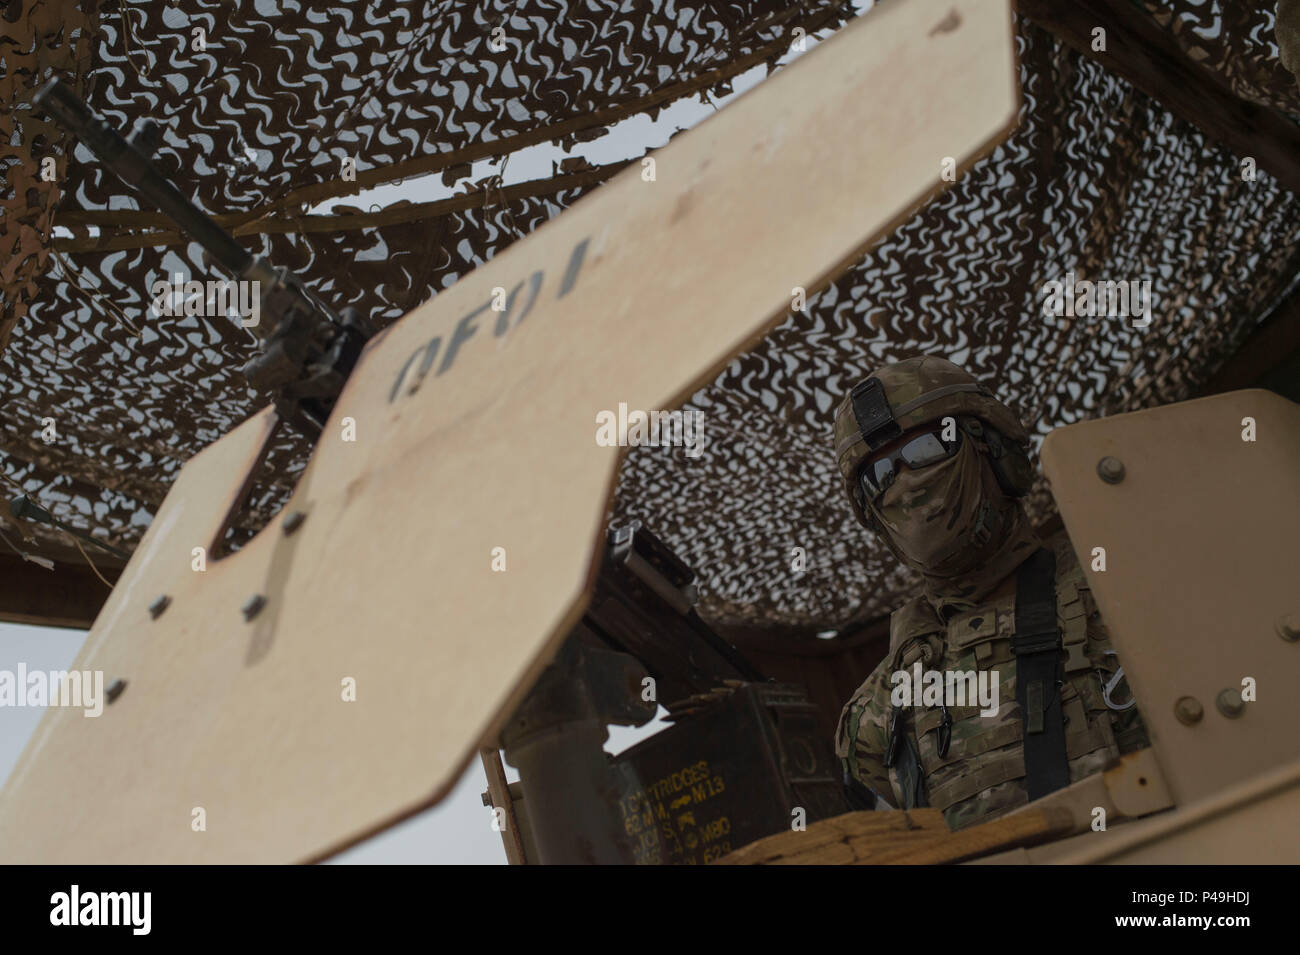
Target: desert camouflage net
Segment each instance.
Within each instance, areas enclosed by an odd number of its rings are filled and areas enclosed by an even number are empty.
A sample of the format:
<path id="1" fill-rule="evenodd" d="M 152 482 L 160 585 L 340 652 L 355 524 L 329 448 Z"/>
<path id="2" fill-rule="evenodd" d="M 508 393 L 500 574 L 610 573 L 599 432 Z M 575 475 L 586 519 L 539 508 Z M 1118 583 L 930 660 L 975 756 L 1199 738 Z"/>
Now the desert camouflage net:
<path id="1" fill-rule="evenodd" d="M 26 315 L 37 292 L 36 278 L 48 267 L 48 241 L 58 196 L 57 182 L 65 178 L 68 164 L 62 150 L 63 136 L 57 125 L 42 117 L 16 114 L 15 109 L 32 77 L 53 69 L 66 78 L 77 92 L 84 92 L 84 79 L 91 65 L 94 12 L 29 0 L 9 3 L 0 18 L 0 141 L 0 211 L 0 290 L 3 294 L 3 310 L 0 314 L 0 351 L 4 348 L 14 324 Z M 55 180 L 42 176 L 44 159 L 54 159 Z"/>
<path id="2" fill-rule="evenodd" d="M 1144 5 L 1154 20 L 1170 32 L 1189 59 L 1216 72 L 1239 98 L 1281 111 L 1300 123 L 1296 78 L 1279 67 L 1278 48 L 1274 30 L 1275 0 L 1253 0 L 1225 3 L 1220 0 L 1176 0 L 1172 2 L 1148 0 Z"/>
<path id="3" fill-rule="evenodd" d="M 1239 159 L 1097 64 L 1064 47 L 1037 26 L 1018 25 L 1024 105 L 1019 130 L 956 185 L 891 235 L 800 314 L 793 314 L 749 353 L 738 358 L 689 404 L 705 413 L 709 452 L 695 461 L 669 449 L 635 449 L 629 455 L 618 489 L 619 513 L 649 522 L 705 577 L 704 610 L 715 619 L 758 626 L 838 626 L 889 612 L 916 583 L 855 521 L 837 478 L 830 433 L 834 406 L 850 387 L 880 364 L 925 352 L 947 356 L 993 387 L 1039 438 L 1061 424 L 1191 398 L 1292 282 L 1300 265 L 1300 211 L 1295 196 L 1262 172 L 1254 183 L 1241 180 Z M 1199 60 L 1259 101 L 1300 116 L 1295 79 L 1277 63 L 1270 12 L 1254 10 L 1212 15 L 1209 3 L 1176 3 L 1178 34 L 1196 39 Z M 1138 330 L 1122 320 L 1044 317 L 1042 285 L 1072 272 L 1085 279 L 1152 279 L 1154 305 L 1151 326 Z M 1052 516 L 1051 497 L 1041 481 L 1027 504 L 1036 521 Z M 794 572 L 795 547 L 804 549 L 806 571 Z"/>
<path id="4" fill-rule="evenodd" d="M 631 451 L 619 481 L 615 519 L 641 518 L 701 573 L 705 616 L 732 624 L 834 627 L 889 611 L 912 582 L 855 522 L 837 484 L 829 434 L 833 406 L 845 390 L 879 363 L 923 352 L 942 353 L 993 385 L 1038 435 L 1072 421 L 1191 397 L 1283 292 L 1297 272 L 1297 200 L 1265 173 L 1242 182 L 1237 157 L 1208 143 L 1201 132 L 1032 25 L 1019 24 L 1023 123 L 1006 143 L 720 375 L 689 402 L 705 414 L 706 455 L 648 448 Z M 544 184 L 482 189 L 437 208 L 395 207 L 387 219 L 305 216 L 306 207 L 345 193 L 337 175 L 343 156 L 356 156 L 359 187 L 393 164 L 403 174 L 466 175 L 466 163 L 546 141 L 589 139 L 614 120 L 720 87 L 751 63 L 772 62 L 789 47 L 789 29 L 838 26 L 847 7 L 830 3 L 455 2 L 336 6 L 331 9 L 190 1 L 131 5 L 98 9 L 88 102 L 121 128 L 150 115 L 165 126 L 160 168 L 246 239 L 250 248 L 296 270 L 335 305 L 358 305 L 383 327 L 569 205 L 613 171 L 563 168 Z M 45 261 L 26 315 L 6 297 L 2 320 L 18 325 L 0 360 L 6 411 L 0 439 L 7 496 L 22 487 L 62 518 L 128 548 L 136 542 L 183 461 L 264 404 L 237 374 L 254 344 L 247 332 L 214 320 L 147 316 L 150 284 L 174 272 L 218 278 L 160 216 L 144 210 L 82 150 L 68 166 L 57 221 L 74 235 L 53 241 L 67 267 Z M 1241 95 L 1300 117 L 1295 80 L 1277 64 L 1268 11 L 1214 12 L 1210 3 L 1175 2 L 1157 20 Z M 1140 330 L 1121 320 L 1043 317 L 1041 286 L 1070 272 L 1094 279 L 1152 279 L 1153 323 Z M 260 482 L 237 535 L 259 526 L 284 498 L 306 459 L 307 446 L 285 431 L 273 453 L 276 479 Z M 509 68 L 481 51 L 496 25 L 506 26 Z M 1051 501 L 1041 487 L 1030 500 L 1035 518 L 1049 516 Z M 18 83 L 27 97 L 43 77 L 31 66 Z M 43 442 L 41 418 L 55 415 L 59 440 Z M 207 51 L 189 48 L 193 26 L 207 29 Z M 793 547 L 807 551 L 807 570 L 791 570 Z M 61 543 L 26 526 L 40 548 Z"/>
<path id="5" fill-rule="evenodd" d="M 653 111 L 681 96 L 726 92 L 731 76 L 784 54 L 794 26 L 815 33 L 844 21 L 842 2 L 638 3 L 546 0 L 467 2 L 351 3 L 321 11 L 299 4 L 184 2 L 85 7 L 97 40 L 85 95 L 92 108 L 124 131 L 141 117 L 153 117 L 165 131 L 155 162 L 181 189 L 277 263 L 295 269 L 337 308 L 356 304 L 382 328 L 553 215 L 618 168 L 567 170 L 532 190 L 482 188 L 431 213 L 395 203 L 396 221 L 371 228 L 338 216 L 324 222 L 327 231 L 294 234 L 308 205 L 357 191 L 376 170 L 442 171 L 446 182 L 467 176 L 471 159 L 505 156 L 534 142 L 591 140 L 618 118 Z M 137 539 L 182 463 L 261 405 L 237 371 L 252 354 L 253 338 L 227 323 L 148 315 L 151 283 L 177 272 L 200 279 L 222 277 L 204 265 L 202 250 L 177 236 L 81 148 L 74 161 L 60 162 L 58 223 L 74 233 L 52 243 L 65 264 L 26 268 L 39 290 L 29 314 L 6 293 L 0 331 L 21 323 L 0 362 L 7 408 L 0 440 L 8 494 L 27 489 L 58 516 L 129 547 Z M 58 23 L 75 24 L 83 15 L 75 3 L 22 3 L 16 26 L 4 20 L 0 38 L 21 50 L 58 47 Z M 72 77 L 65 58 L 19 58 L 6 113 L 20 129 L 58 128 L 32 113 L 27 101 L 50 74 Z M 246 529 L 260 525 L 305 462 L 307 447 L 286 431 L 274 453 L 287 471 L 241 519 Z M 39 157 L 25 145 L 22 166 L 7 162 L 6 194 L 20 207 L 27 198 L 12 191 L 33 177 Z M 343 158 L 356 158 L 357 183 L 339 180 Z M 58 441 L 42 441 L 42 417 L 56 417 Z M 500 25 L 507 50 L 495 54 L 486 47 Z M 61 540 L 25 525 L 40 543 L 56 546 Z M 42 198 L 25 215 L 48 215 Z M 205 50 L 196 49 L 195 28 L 205 30 Z"/>

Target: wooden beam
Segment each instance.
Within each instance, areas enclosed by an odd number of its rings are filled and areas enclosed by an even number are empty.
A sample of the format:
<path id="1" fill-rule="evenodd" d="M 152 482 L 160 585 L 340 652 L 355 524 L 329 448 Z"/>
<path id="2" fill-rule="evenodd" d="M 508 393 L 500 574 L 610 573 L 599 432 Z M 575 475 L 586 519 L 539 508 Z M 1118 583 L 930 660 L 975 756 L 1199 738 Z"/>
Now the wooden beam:
<path id="1" fill-rule="evenodd" d="M 0 621 L 33 625 L 85 629 L 90 627 L 110 592 L 87 566 L 57 563 L 53 571 L 10 554 L 0 555 Z M 117 572 L 104 571 L 112 579 Z"/>
<path id="2" fill-rule="evenodd" d="M 289 218 L 263 218 L 231 229 L 234 236 L 281 234 L 332 233 L 406 223 L 447 215 L 472 208 L 495 207 L 523 198 L 554 194 L 566 190 L 600 184 L 630 164 L 628 159 L 576 173 L 461 194 L 444 199 L 418 203 L 393 204 L 377 212 L 302 215 Z M 61 253 L 102 252 L 144 248 L 163 248 L 187 245 L 191 240 L 174 229 L 146 233 L 108 234 L 54 239 L 52 248 Z M 161 213 L 129 210 L 75 210 L 61 215 L 59 224 L 74 227 L 94 226 L 123 228 L 169 225 L 171 221 Z M 215 222 L 228 228 L 239 219 L 240 213 L 214 216 Z"/>
<path id="3" fill-rule="evenodd" d="M 480 757 L 485 773 L 493 808 L 503 810 L 505 815 L 505 824 L 501 832 L 508 865 L 523 865 L 528 864 L 525 846 L 519 826 L 499 750 L 494 747 L 485 747 L 480 749 Z"/>
<path id="4" fill-rule="evenodd" d="M 1251 387 L 1267 386 L 1270 373 L 1289 360 L 1294 362 L 1300 350 L 1300 289 L 1289 294 L 1258 327 L 1233 355 L 1212 375 L 1199 392 L 1202 397 Z M 1296 399 L 1294 389 L 1287 396 Z"/>
<path id="5" fill-rule="evenodd" d="M 1292 192 L 1300 193 L 1300 128 L 1281 113 L 1238 97 L 1217 74 L 1187 58 L 1172 35 L 1124 0 L 1017 0 L 1017 12 L 1129 82 L 1173 113 L 1199 127 L 1208 137 L 1241 157 L 1254 157 L 1258 168 L 1267 171 Z M 1105 30 L 1105 52 L 1093 50 L 1093 31 L 1099 27 Z"/>
<path id="6" fill-rule="evenodd" d="M 939 809 L 855 812 L 811 823 L 805 830 L 778 833 L 750 843 L 717 860 L 719 865 L 848 865 L 893 864 L 921 865 L 952 864 L 1012 848 L 1031 846 L 1071 834 L 1071 815 L 1066 809 L 1031 809 L 955 832 L 949 830 Z"/>
<path id="7" fill-rule="evenodd" d="M 743 653 L 751 650 L 765 653 L 780 654 L 796 657 L 815 657 L 838 656 L 846 650 L 875 642 L 888 642 L 889 616 L 885 615 L 867 622 L 846 627 L 835 638 L 825 639 L 818 638 L 817 633 L 827 627 L 791 626 L 760 627 L 749 625 L 713 625 L 715 630 Z"/>

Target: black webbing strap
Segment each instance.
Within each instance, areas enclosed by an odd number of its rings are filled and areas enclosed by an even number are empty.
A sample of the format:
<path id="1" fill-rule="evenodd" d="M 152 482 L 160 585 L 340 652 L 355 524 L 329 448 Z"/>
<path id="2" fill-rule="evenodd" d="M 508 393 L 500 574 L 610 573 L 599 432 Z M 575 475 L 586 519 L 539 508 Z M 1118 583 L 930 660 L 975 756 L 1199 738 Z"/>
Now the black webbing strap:
<path id="1" fill-rule="evenodd" d="M 860 431 L 872 452 L 900 435 L 902 431 L 895 420 L 884 392 L 883 384 L 877 378 L 870 378 L 854 387 L 850 394 L 854 415 Z"/>
<path id="2" fill-rule="evenodd" d="M 1015 631 L 1011 644 L 1016 659 L 1016 698 L 1021 710 L 1024 738 L 1025 781 L 1030 801 L 1069 785 L 1069 775 L 1064 724 L 1060 696 L 1062 635 L 1057 625 L 1057 608 L 1055 588 L 1055 554 L 1049 549 L 1041 548 L 1019 566 L 1016 581 Z"/>

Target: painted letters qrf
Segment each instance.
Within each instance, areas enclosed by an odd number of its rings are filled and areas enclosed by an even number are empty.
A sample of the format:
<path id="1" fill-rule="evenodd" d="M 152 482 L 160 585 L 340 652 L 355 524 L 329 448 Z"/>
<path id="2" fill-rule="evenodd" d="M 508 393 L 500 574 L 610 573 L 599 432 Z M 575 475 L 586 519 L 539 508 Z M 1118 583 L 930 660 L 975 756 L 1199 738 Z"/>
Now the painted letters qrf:
<path id="1" fill-rule="evenodd" d="M 493 307 L 499 296 L 491 297 L 461 318 L 454 327 L 446 348 L 442 351 L 443 337 L 440 332 L 414 350 L 403 364 L 390 391 L 389 403 L 395 402 L 402 393 L 409 396 L 417 391 L 441 352 L 443 356 L 434 377 L 439 377 L 451 369 L 462 347 L 473 338 L 478 330 L 476 319 L 489 309 L 498 313 L 493 328 L 493 337 L 500 338 L 519 325 L 535 306 L 546 279 L 544 270 L 538 269 L 526 279 L 519 280 L 508 293 L 501 308 Z M 574 246 L 556 295 L 558 300 L 574 289 L 591 237 L 585 237 Z M 520 295 L 527 283 L 528 289 L 525 303 L 519 309 Z M 409 376 L 410 382 L 402 390 Z"/>

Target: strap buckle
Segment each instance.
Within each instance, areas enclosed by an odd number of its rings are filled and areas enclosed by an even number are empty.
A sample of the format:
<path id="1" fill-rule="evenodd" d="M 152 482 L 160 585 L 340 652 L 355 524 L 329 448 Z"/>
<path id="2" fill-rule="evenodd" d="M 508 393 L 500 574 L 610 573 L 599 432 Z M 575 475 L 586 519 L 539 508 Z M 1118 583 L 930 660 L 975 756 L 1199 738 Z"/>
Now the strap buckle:
<path id="1" fill-rule="evenodd" d="M 899 706 L 893 706 L 891 710 L 890 723 L 889 721 L 887 747 L 883 763 L 886 768 L 891 768 L 897 763 L 898 748 L 901 736 L 900 718 L 901 714 Z"/>
<path id="2" fill-rule="evenodd" d="M 1051 704 L 1050 691 L 1047 680 L 1041 679 L 1030 679 L 1028 671 L 1029 667 L 1019 662 L 1020 658 L 1039 658 L 1058 654 L 1062 647 L 1062 635 L 1059 629 L 1013 636 L 1011 643 L 1012 652 L 1018 659 L 1017 680 L 1025 680 L 1025 698 L 1023 702 L 1024 731 L 1026 735 L 1042 733 L 1045 728 L 1045 715 Z"/>
<path id="3" fill-rule="evenodd" d="M 1014 655 L 1019 656 L 1060 650 L 1062 646 L 1062 635 L 1060 629 L 1055 628 L 1051 630 L 1022 635 L 1018 634 L 1014 635 L 1011 640 L 1011 648 Z"/>

